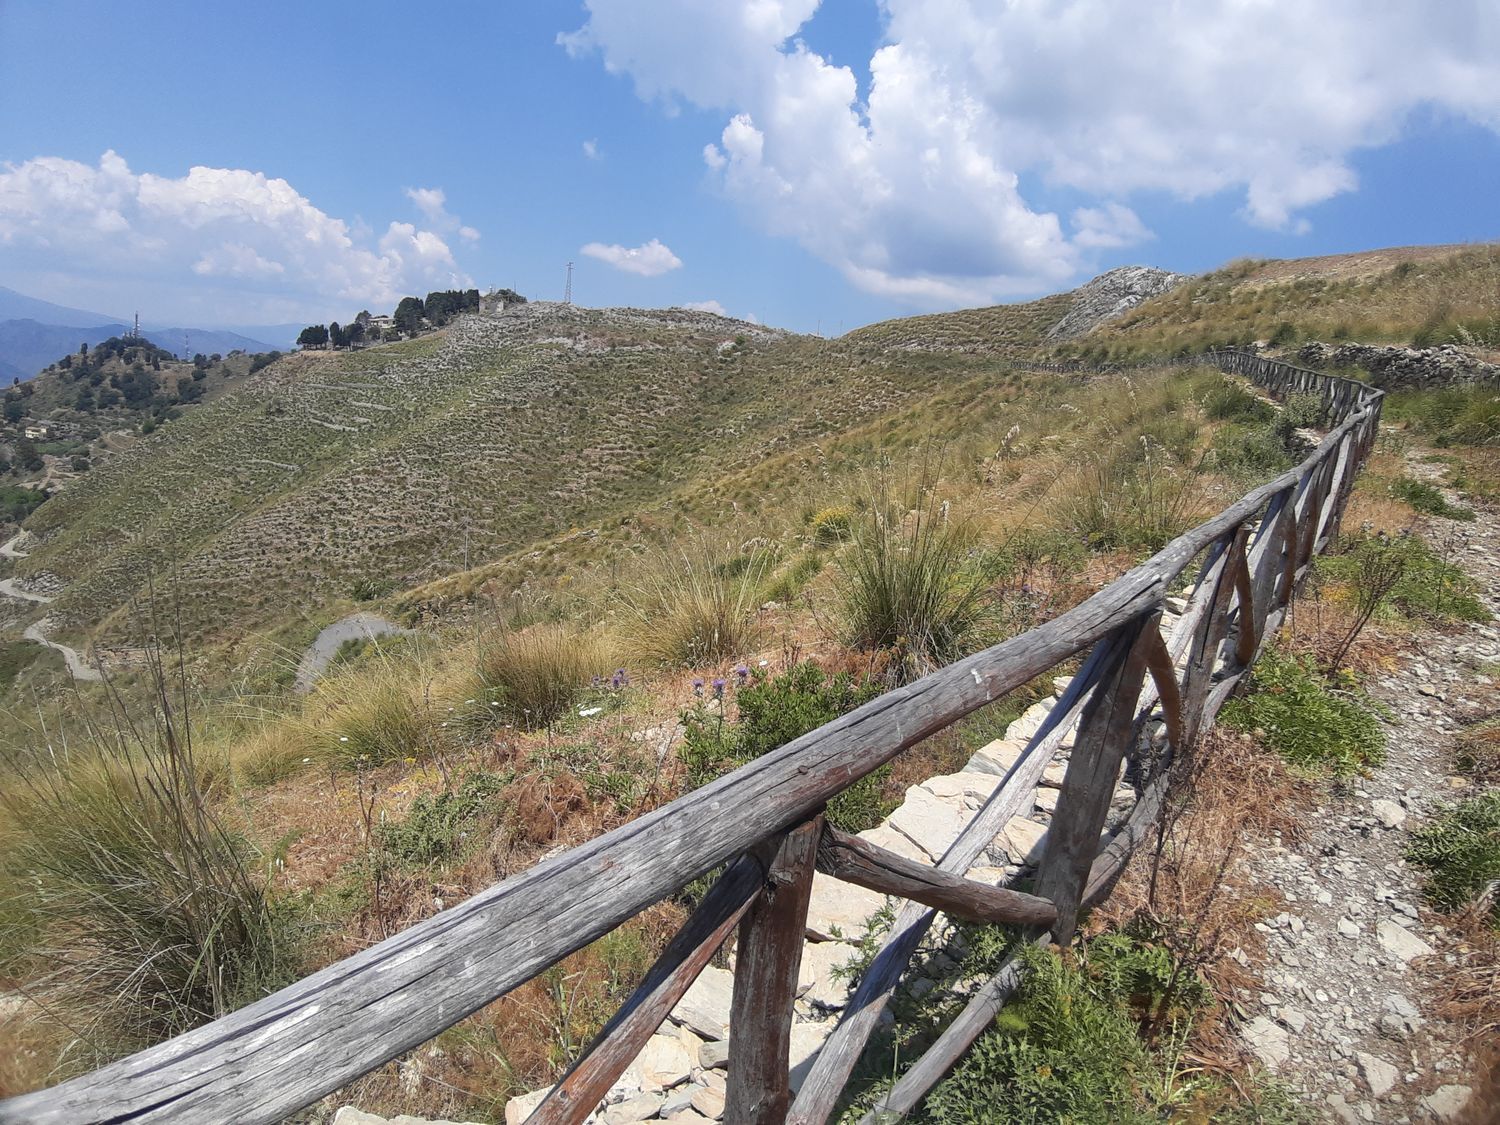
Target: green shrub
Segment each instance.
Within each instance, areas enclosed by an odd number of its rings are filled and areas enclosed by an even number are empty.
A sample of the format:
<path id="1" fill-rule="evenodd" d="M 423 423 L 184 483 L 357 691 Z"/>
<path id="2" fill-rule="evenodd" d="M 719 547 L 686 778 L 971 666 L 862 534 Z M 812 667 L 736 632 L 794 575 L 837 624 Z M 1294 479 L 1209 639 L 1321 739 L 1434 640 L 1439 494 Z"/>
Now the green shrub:
<path id="1" fill-rule="evenodd" d="M 1388 600 L 1405 618 L 1442 624 L 1455 621 L 1483 622 L 1490 620 L 1490 614 L 1478 596 L 1478 585 L 1456 566 L 1439 557 L 1428 542 L 1419 535 L 1411 534 L 1388 538 L 1352 536 L 1341 541 L 1339 554 L 1321 556 L 1315 564 L 1320 575 L 1337 581 L 1355 582 L 1360 579 L 1361 564 L 1360 553 L 1365 551 L 1400 552 L 1403 563 L 1402 574 Z"/>
<path id="2" fill-rule="evenodd" d="M 409 667 L 388 660 L 322 678 L 315 688 L 300 724 L 313 757 L 333 760 L 347 766 L 372 767 L 392 761 L 417 758 L 424 752 L 431 730 L 430 715 Z"/>
<path id="3" fill-rule="evenodd" d="M 1493 384 L 1476 384 L 1471 386 L 1391 392 L 1383 405 L 1383 416 L 1389 420 L 1401 422 L 1432 440 L 1439 447 L 1492 445 L 1500 442 L 1500 389 Z"/>
<path id="4" fill-rule="evenodd" d="M 1255 425 L 1269 424 L 1275 417 L 1277 412 L 1274 407 L 1251 392 L 1245 384 L 1236 379 L 1225 378 L 1214 386 L 1203 396 L 1202 407 L 1205 415 L 1209 420 Z"/>
<path id="5" fill-rule="evenodd" d="M 1147 1053 L 1120 999 L 1053 954 L 1029 946 L 1020 953 L 1027 973 L 1016 997 L 947 1077 L 930 1093 L 923 1107 L 926 1119 L 941 1122 L 1144 1122 L 1152 1120 L 1136 1091 L 1135 1078 L 1146 1066 Z"/>
<path id="6" fill-rule="evenodd" d="M 124 717 L 114 730 L 93 730 L 88 746 L 48 749 L 45 766 L 22 764 L 0 793 L 0 805 L 9 821 L 0 850 L 10 900 L 0 912 L 7 923 L 24 922 L 36 940 L 30 953 L 47 967 L 40 986 L 46 1007 L 65 1021 L 85 1051 L 100 1058 L 142 1048 L 226 1013 L 296 977 L 297 951 L 290 911 L 274 901 L 256 873 L 249 843 L 227 829 L 207 800 L 187 732 L 172 716 L 161 715 L 152 736 L 141 737 Z"/>
<path id="7" fill-rule="evenodd" d="M 382 855 L 401 865 L 425 865 L 450 859 L 462 854 L 469 835 L 487 815 L 496 812 L 496 800 L 506 781 L 494 774 L 479 772 L 466 777 L 456 788 L 433 794 L 423 794 L 417 797 L 406 816 L 399 821 L 383 823 L 379 828 L 377 838 Z"/>
<path id="8" fill-rule="evenodd" d="M 807 660 L 771 677 L 761 674 L 736 676 L 743 686 L 734 687 L 720 680 L 703 690 L 706 697 L 718 696 L 711 704 L 706 701 L 683 713 L 684 737 L 677 754 L 687 768 L 689 786 L 694 788 L 771 751 L 861 705 L 879 694 L 880 686 L 869 680 L 857 680 L 846 672 L 829 677 L 815 663 Z M 827 817 L 837 827 L 856 832 L 875 826 L 890 811 L 880 801 L 880 784 L 888 770 L 884 768 L 848 787 L 828 804 Z M 738 722 L 730 723 L 723 718 L 723 699 L 732 691 L 738 708 Z"/>
<path id="9" fill-rule="evenodd" d="M 1452 504 L 1448 501 L 1439 488 L 1427 482 L 1403 476 L 1391 483 L 1389 490 L 1391 495 L 1407 503 L 1416 511 L 1443 518 L 1462 521 L 1472 521 L 1476 518 L 1473 510 Z"/>
<path id="10" fill-rule="evenodd" d="M 1284 425 L 1291 428 L 1315 428 L 1323 426 L 1327 420 L 1327 406 L 1321 395 L 1314 393 L 1299 393 L 1288 396 L 1283 403 L 1281 412 Z"/>
<path id="11" fill-rule="evenodd" d="M 1289 428 L 1281 425 L 1278 419 L 1264 425 L 1229 424 L 1216 431 L 1211 449 L 1212 462 L 1220 471 L 1236 476 L 1261 478 L 1274 476 L 1296 463 L 1288 448 Z"/>
<path id="12" fill-rule="evenodd" d="M 646 661 L 667 666 L 691 667 L 720 662 L 753 649 L 761 634 L 758 612 L 770 556 L 765 552 L 742 553 L 704 540 L 687 549 L 658 552 L 648 563 L 635 583 L 623 589 L 623 606 L 631 618 L 634 647 Z"/>
<path id="13" fill-rule="evenodd" d="M 1095 453 L 1083 453 L 1082 464 L 1070 485 L 1056 500 L 1059 523 L 1098 550 L 1133 549 L 1156 551 L 1191 526 L 1200 500 L 1199 475 L 1145 435 L 1136 442 Z"/>
<path id="14" fill-rule="evenodd" d="M 966 653 L 977 629 L 985 606 L 986 579 L 971 564 L 972 533 L 965 523 L 948 517 L 946 509 L 927 491 L 911 511 L 882 495 L 856 526 L 846 549 L 839 556 L 838 599 L 845 636 L 852 647 L 890 651 L 898 676 L 912 680 Z"/>
<path id="15" fill-rule="evenodd" d="M 1262 732 L 1267 744 L 1290 762 L 1305 767 L 1327 768 L 1342 776 L 1378 763 L 1383 759 L 1384 739 L 1377 717 L 1353 688 L 1333 688 L 1317 671 L 1310 656 L 1298 657 L 1268 646 L 1251 671 L 1249 693 L 1226 704 L 1221 715 L 1226 723 L 1242 730 Z"/>
<path id="16" fill-rule="evenodd" d="M 565 715 L 598 675 L 607 670 L 608 657 L 599 639 L 556 624 L 543 624 L 516 631 L 499 631 L 480 640 L 470 713 L 484 721 L 498 712 L 530 730 L 549 726 Z"/>
<path id="17" fill-rule="evenodd" d="M 1493 925 L 1500 929 L 1500 791 L 1492 791 L 1445 810 L 1430 823 L 1414 833 L 1406 849 L 1406 859 L 1429 872 L 1424 894 L 1436 906 L 1446 911 L 1456 911 L 1487 898 L 1489 915 Z"/>
<path id="18" fill-rule="evenodd" d="M 822 509 L 810 518 L 808 526 L 815 542 L 821 546 L 832 546 L 847 538 L 853 526 L 854 517 L 850 509 L 844 506 L 835 506 Z"/>

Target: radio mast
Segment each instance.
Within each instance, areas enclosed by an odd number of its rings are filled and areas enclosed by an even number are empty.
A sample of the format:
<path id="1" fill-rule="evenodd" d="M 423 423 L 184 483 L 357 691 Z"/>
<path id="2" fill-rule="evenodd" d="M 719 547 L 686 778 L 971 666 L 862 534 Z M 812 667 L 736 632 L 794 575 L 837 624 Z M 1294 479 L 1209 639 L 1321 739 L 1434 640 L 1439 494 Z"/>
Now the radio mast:
<path id="1" fill-rule="evenodd" d="M 572 304 L 572 278 L 574 262 L 568 261 L 566 268 L 566 279 L 563 304 Z"/>

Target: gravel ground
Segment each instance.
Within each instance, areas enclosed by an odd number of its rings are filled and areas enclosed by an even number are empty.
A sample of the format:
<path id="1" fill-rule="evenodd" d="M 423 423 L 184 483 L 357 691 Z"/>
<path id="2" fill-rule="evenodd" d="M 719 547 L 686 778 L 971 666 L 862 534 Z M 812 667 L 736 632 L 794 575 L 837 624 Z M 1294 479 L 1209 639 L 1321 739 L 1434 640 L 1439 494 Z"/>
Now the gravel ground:
<path id="1" fill-rule="evenodd" d="M 1490 623 L 1419 635 L 1391 673 L 1371 678 L 1370 695 L 1388 710 L 1386 762 L 1369 776 L 1336 786 L 1296 842 L 1275 841 L 1256 851 L 1266 879 L 1284 892 L 1287 911 L 1264 923 L 1270 959 L 1262 973 L 1261 992 L 1241 997 L 1251 1018 L 1242 1033 L 1254 1055 L 1336 1121 L 1400 1123 L 1458 1119 L 1493 1121 L 1500 1107 L 1470 1106 L 1472 1069 L 1454 1027 L 1432 1011 L 1444 969 L 1460 956 L 1445 939 L 1444 920 L 1421 903 L 1421 875 L 1401 858 L 1407 837 L 1444 803 L 1469 794 L 1467 780 L 1452 775 L 1451 742 L 1460 729 L 1494 707 L 1496 665 L 1500 663 L 1500 627 Z M 1423 533 L 1451 549 L 1450 559 L 1480 583 L 1486 604 L 1500 617 L 1500 511 L 1478 510 L 1475 523 L 1424 520 Z M 1435 467 L 1413 460 L 1408 471 L 1433 480 Z"/>

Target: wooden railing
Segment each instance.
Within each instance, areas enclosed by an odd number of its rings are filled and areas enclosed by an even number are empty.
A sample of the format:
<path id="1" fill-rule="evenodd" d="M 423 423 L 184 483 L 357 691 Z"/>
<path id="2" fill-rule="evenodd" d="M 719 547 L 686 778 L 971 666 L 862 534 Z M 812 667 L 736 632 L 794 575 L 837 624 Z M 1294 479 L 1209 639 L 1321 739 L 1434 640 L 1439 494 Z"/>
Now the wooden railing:
<path id="1" fill-rule="evenodd" d="M 1376 439 L 1382 395 L 1369 386 L 1242 353 L 1223 351 L 1206 359 L 1277 394 L 1320 393 L 1334 428 L 1305 462 L 1255 490 L 1069 611 L 1030 631 L 891 692 L 631 823 L 548 860 L 396 935 L 208 1025 L 61 1085 L 0 1103 L 3 1125 L 154 1121 L 275 1122 L 443 1031 L 716 867 L 725 869 L 638 988 L 530 1120 L 575 1123 L 587 1117 L 733 930 L 740 934 L 731 1013 L 726 1121 L 820 1123 L 827 1120 L 910 958 L 937 914 L 1024 926 L 1035 938 L 1067 942 L 1084 907 L 1102 897 L 1161 814 L 1169 761 L 1198 739 L 1279 624 L 1314 557 L 1335 534 L 1354 479 Z M 821 814 L 830 799 L 912 746 L 1077 655 L 1083 666 L 995 791 L 933 868 L 832 830 Z M 793 1100 L 788 1079 L 788 1037 L 813 870 L 908 900 Z M 969 880 L 965 874 L 1012 817 L 1028 811 L 1043 770 L 1073 728 L 1078 729 L 1032 894 Z M 1019 979 L 1013 962 L 976 991 L 968 1006 L 884 1098 L 881 1108 L 899 1115 L 917 1104 L 992 1020 Z M 1134 755 L 1152 719 L 1165 724 L 1167 749 L 1132 772 L 1138 799 L 1123 824 L 1099 846 L 1122 763 Z M 1188 588 L 1186 608 L 1164 636 L 1162 608 L 1171 589 Z"/>

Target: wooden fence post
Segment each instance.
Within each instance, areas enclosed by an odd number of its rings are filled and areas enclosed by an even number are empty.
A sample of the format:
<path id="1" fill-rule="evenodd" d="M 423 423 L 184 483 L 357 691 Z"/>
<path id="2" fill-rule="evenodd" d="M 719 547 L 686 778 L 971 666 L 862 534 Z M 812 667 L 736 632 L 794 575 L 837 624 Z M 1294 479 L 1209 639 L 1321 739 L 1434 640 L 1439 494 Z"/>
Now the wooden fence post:
<path id="1" fill-rule="evenodd" d="M 724 1120 L 732 1125 L 782 1125 L 790 1105 L 789 1066 L 790 1032 L 813 877 L 823 822 L 821 814 L 787 832 L 776 841 L 769 862 L 766 887 L 741 922 L 730 1021 L 729 1067 Z"/>
<path id="2" fill-rule="evenodd" d="M 1077 922 L 1083 888 L 1099 848 L 1099 840 L 1115 790 L 1123 757 L 1136 730 L 1136 712 L 1151 647 L 1151 633 L 1159 631 L 1160 608 L 1124 624 L 1117 633 L 1115 656 L 1084 711 L 1049 831 L 1038 880 L 1037 895 L 1053 902 L 1058 914 L 1052 932 L 1054 941 L 1065 946 L 1070 941 Z"/>

